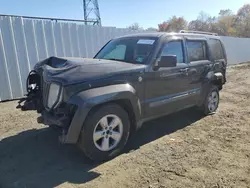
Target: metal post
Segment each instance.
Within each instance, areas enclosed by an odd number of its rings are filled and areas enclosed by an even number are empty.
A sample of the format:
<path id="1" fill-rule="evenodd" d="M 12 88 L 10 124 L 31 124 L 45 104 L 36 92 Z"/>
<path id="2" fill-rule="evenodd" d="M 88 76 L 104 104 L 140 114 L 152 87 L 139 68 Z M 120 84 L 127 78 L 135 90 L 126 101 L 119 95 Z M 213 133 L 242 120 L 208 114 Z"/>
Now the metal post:
<path id="1" fill-rule="evenodd" d="M 97 23 L 95 24 L 100 25 L 101 25 L 101 20 L 100 13 L 99 9 L 98 0 L 83 0 L 83 6 L 84 16 L 84 20 L 92 21 L 95 20 L 97 21 L 93 24 Z"/>

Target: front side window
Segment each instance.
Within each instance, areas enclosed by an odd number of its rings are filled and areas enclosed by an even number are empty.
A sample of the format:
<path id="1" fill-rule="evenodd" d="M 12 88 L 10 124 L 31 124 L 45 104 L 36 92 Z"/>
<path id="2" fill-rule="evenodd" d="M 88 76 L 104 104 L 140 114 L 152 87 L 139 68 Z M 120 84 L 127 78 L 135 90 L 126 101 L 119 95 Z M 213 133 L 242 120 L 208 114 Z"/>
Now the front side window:
<path id="1" fill-rule="evenodd" d="M 207 50 L 205 41 L 187 41 L 187 49 L 189 60 L 190 62 L 197 61 L 208 60 L 207 54 Z"/>
<path id="2" fill-rule="evenodd" d="M 183 41 L 174 41 L 170 42 L 167 42 L 169 43 L 165 44 L 161 53 L 161 56 L 174 55 L 176 55 L 177 59 L 177 63 L 184 63 L 183 47 L 182 42 Z"/>
<path id="3" fill-rule="evenodd" d="M 104 59 L 122 61 L 130 63 L 142 64 L 146 64 L 147 61 L 151 53 L 153 52 L 157 38 L 144 38 L 134 37 L 132 38 L 126 38 L 116 39 L 109 42 L 95 57 L 95 58 L 100 59 Z"/>

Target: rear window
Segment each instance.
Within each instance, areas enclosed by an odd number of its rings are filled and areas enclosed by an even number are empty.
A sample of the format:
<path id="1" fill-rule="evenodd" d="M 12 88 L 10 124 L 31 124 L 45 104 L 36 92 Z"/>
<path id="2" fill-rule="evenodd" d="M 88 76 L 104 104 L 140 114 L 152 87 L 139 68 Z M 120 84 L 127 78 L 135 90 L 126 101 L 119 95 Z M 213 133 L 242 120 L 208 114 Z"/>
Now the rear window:
<path id="1" fill-rule="evenodd" d="M 199 61 L 206 60 L 208 59 L 207 54 L 207 49 L 205 41 L 193 41 L 189 40 L 191 41 L 187 41 L 187 48 L 189 60 L 190 62 L 195 61 Z"/>
<path id="2" fill-rule="evenodd" d="M 210 39 L 209 38 L 208 43 L 211 49 L 211 54 L 213 58 L 213 59 L 218 60 L 218 59 L 222 59 L 226 58 L 224 56 L 222 45 L 220 41 L 216 39 Z"/>

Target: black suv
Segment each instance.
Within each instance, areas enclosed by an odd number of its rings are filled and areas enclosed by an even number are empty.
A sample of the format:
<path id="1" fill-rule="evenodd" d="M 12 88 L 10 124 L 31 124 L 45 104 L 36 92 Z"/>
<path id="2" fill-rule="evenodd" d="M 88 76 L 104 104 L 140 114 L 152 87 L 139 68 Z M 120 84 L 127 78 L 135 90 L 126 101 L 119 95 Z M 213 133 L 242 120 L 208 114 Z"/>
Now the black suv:
<path id="1" fill-rule="evenodd" d="M 67 58 L 51 57 L 37 63 L 27 78 L 27 97 L 19 102 L 18 106 L 25 110 L 35 110 L 42 115 L 38 118 L 38 122 L 51 126 L 61 127 L 62 133 L 58 139 L 63 143 L 78 144 L 87 156 L 93 160 L 99 161 L 109 159 L 119 154 L 124 147 L 130 135 L 141 126 L 143 122 L 193 106 L 199 106 L 205 114 L 211 114 L 215 112 L 219 103 L 219 92 L 226 81 L 225 77 L 227 62 L 225 50 L 219 37 L 211 33 L 187 31 L 182 31 L 178 33 L 170 33 L 138 34 L 125 36 L 110 40 L 93 58 Z"/>

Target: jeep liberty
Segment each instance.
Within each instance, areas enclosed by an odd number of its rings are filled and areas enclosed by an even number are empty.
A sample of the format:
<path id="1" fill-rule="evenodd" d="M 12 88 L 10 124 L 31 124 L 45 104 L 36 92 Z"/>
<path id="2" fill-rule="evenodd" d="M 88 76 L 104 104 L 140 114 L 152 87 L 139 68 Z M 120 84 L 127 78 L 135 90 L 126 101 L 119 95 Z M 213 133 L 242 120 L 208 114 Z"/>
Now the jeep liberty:
<path id="1" fill-rule="evenodd" d="M 37 121 L 46 125 L 60 127 L 61 132 L 59 140 L 63 143 L 77 144 L 84 152 L 86 156 L 95 161 L 101 161 L 110 159 L 118 155 L 122 150 L 127 142 L 130 135 L 137 130 L 146 121 L 187 108 L 195 106 L 199 107 L 206 115 L 214 113 L 217 109 L 219 104 L 219 93 L 226 81 L 226 75 L 227 58 L 223 44 L 217 34 L 194 31 L 182 31 L 178 33 L 152 33 L 135 34 L 117 38 L 111 40 L 92 58 L 72 58 L 50 57 L 37 63 L 29 74 L 27 80 L 27 96 L 19 101 L 18 109 L 27 110 L 36 110 L 41 115 Z"/>

